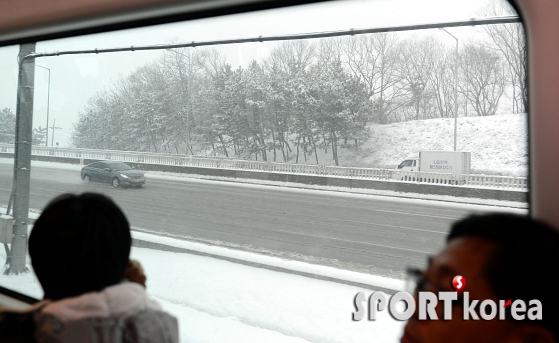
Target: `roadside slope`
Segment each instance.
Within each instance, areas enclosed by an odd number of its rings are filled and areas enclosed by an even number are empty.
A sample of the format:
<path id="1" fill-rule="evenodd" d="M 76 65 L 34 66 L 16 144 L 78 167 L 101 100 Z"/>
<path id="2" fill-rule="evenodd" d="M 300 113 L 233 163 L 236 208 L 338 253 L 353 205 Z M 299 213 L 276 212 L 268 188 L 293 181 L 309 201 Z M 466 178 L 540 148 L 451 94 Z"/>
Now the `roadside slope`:
<path id="1" fill-rule="evenodd" d="M 457 150 L 472 152 L 472 168 L 476 173 L 493 174 L 513 176 L 526 176 L 528 168 L 527 123 L 527 114 L 509 114 L 486 117 L 474 117 L 458 118 L 458 129 Z M 341 148 L 339 152 L 340 156 L 340 165 L 345 166 L 378 167 L 394 167 L 407 157 L 421 150 L 453 150 L 454 119 L 432 119 L 381 125 L 373 124 L 369 126 L 370 138 L 361 146 L 360 150 L 356 152 Z M 322 150 L 319 158 L 320 164 L 332 165 L 333 163 L 330 150 L 326 155 Z"/>

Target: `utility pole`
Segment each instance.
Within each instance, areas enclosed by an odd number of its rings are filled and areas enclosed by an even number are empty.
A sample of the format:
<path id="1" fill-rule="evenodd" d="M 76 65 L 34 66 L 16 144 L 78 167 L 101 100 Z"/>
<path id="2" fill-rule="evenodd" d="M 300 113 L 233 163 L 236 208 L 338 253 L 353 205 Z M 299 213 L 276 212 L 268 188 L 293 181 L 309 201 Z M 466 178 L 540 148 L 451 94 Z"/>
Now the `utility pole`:
<path id="1" fill-rule="evenodd" d="M 191 149 L 190 141 L 190 118 L 192 110 L 191 97 L 192 89 L 191 91 L 192 85 L 192 52 L 190 48 L 188 56 L 189 60 L 188 82 L 187 95 L 188 93 L 188 103 L 187 124 L 187 142 L 188 140 L 187 148 Z M 189 150 L 187 154 L 192 154 L 192 150 Z"/>
<path id="2" fill-rule="evenodd" d="M 454 67 L 454 102 L 455 106 L 454 115 L 454 151 L 457 151 L 457 127 L 458 105 L 457 95 L 458 83 L 457 79 L 458 73 L 458 55 L 459 43 L 458 39 L 444 28 L 439 28 L 448 34 L 456 40 L 455 58 Z"/>
<path id="3" fill-rule="evenodd" d="M 24 57 L 35 52 L 35 43 L 21 44 L 18 59 L 19 68 L 18 81 L 18 96 L 16 108 L 16 129 L 14 163 L 14 180 L 12 193 L 14 206 L 13 211 L 14 224 L 13 225 L 13 237 L 10 256 L 7 257 L 9 264 L 6 274 L 16 274 L 27 272 L 26 263 L 30 182 L 31 158 L 32 129 L 33 109 L 34 85 L 35 58 L 30 58 L 24 59 Z M 10 207 L 6 213 L 9 213 Z"/>
<path id="4" fill-rule="evenodd" d="M 54 143 L 55 129 L 63 129 L 60 127 L 56 127 L 55 124 L 56 119 L 54 119 L 53 124 L 52 128 L 51 126 L 52 132 L 51 143 L 51 147 L 54 147 Z M 48 133 L 48 129 L 47 127 L 47 131 Z"/>
<path id="5" fill-rule="evenodd" d="M 47 130 L 46 131 L 45 146 L 48 146 L 48 136 L 49 120 L 50 100 L 50 68 L 45 67 L 38 65 L 35 66 L 38 67 L 48 70 L 48 86 L 47 105 L 47 121 L 46 126 Z"/>

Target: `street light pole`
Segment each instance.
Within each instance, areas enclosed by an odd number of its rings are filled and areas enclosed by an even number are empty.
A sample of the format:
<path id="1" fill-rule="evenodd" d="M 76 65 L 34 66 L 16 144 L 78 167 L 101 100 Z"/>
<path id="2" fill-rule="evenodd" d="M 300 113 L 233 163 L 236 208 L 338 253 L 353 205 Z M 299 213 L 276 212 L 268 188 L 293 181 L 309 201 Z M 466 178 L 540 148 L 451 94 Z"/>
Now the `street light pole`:
<path id="1" fill-rule="evenodd" d="M 439 28 L 448 34 L 456 40 L 455 60 L 454 65 L 454 101 L 455 105 L 454 116 L 454 151 L 458 150 L 457 149 L 457 124 L 458 108 L 457 93 L 458 83 L 457 79 L 458 73 L 458 53 L 459 43 L 458 39 L 444 28 Z"/>
<path id="2" fill-rule="evenodd" d="M 49 119 L 50 99 L 50 68 L 45 67 L 38 65 L 34 65 L 37 67 L 39 67 L 48 70 L 48 86 L 47 105 L 47 116 L 46 131 L 45 146 L 48 146 L 48 137 Z"/>

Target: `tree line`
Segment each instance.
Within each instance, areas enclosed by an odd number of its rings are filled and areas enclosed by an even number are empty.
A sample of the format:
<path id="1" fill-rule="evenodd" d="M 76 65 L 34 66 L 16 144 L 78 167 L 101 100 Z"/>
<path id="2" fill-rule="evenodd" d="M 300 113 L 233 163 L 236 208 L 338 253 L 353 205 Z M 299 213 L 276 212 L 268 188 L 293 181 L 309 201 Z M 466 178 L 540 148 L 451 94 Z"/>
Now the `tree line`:
<path id="1" fill-rule="evenodd" d="M 322 150 L 330 154 L 338 166 L 338 148 L 357 149 L 369 136 L 368 123 L 382 124 L 412 120 L 454 117 L 454 76 L 457 71 L 459 115 L 487 116 L 495 114 L 505 100 L 512 112 L 524 112 L 526 108 L 525 53 L 523 30 L 520 24 L 486 26 L 488 40 L 464 42 L 457 57 L 454 49 L 443 44 L 441 34 L 401 38 L 395 33 L 382 33 L 306 41 L 287 41 L 274 48 L 266 59 L 252 62 L 247 66 L 234 69 L 215 48 L 177 49 L 163 53 L 159 59 L 138 69 L 129 76 L 121 78 L 111 89 L 98 92 L 81 111 L 72 136 L 73 146 L 87 148 L 190 154 L 207 154 L 270 161 L 288 161 L 298 163 L 320 163 L 317 151 Z"/>

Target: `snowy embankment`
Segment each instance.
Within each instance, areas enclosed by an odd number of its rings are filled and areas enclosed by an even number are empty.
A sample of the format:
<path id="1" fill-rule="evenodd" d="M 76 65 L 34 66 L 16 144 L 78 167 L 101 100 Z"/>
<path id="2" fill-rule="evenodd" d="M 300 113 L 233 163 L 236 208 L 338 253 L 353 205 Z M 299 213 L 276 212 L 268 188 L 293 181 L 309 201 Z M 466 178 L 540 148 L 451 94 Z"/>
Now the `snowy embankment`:
<path id="1" fill-rule="evenodd" d="M 485 117 L 468 117 L 458 118 L 457 134 L 457 150 L 471 152 L 471 161 L 473 171 L 478 174 L 493 174 L 511 176 L 526 176 L 528 168 L 528 144 L 527 114 L 510 114 Z M 339 150 L 340 166 L 375 167 L 389 167 L 393 168 L 409 156 L 423 150 L 447 150 L 452 151 L 454 146 L 454 119 L 432 119 L 397 123 L 385 125 L 369 124 L 370 138 L 356 152 L 341 148 Z M 331 151 L 327 155 L 322 150 L 319 155 L 320 164 L 333 165 Z"/>
<path id="2" fill-rule="evenodd" d="M 398 342 L 404 323 L 395 321 L 384 311 L 375 322 L 366 321 L 354 322 L 351 318 L 354 311 L 353 300 L 358 291 L 371 292 L 356 287 L 237 264 L 209 257 L 139 248 L 132 248 L 131 257 L 141 262 L 148 276 L 147 287 L 148 293 L 179 320 L 181 342 L 323 342 L 369 342 L 374 337 L 375 342 L 387 343 Z M 40 285 L 32 273 L 14 276 L 0 275 L 0 285 L 39 298 L 43 297 Z M 5 260 L 5 253 L 0 250 L 0 260 Z"/>

